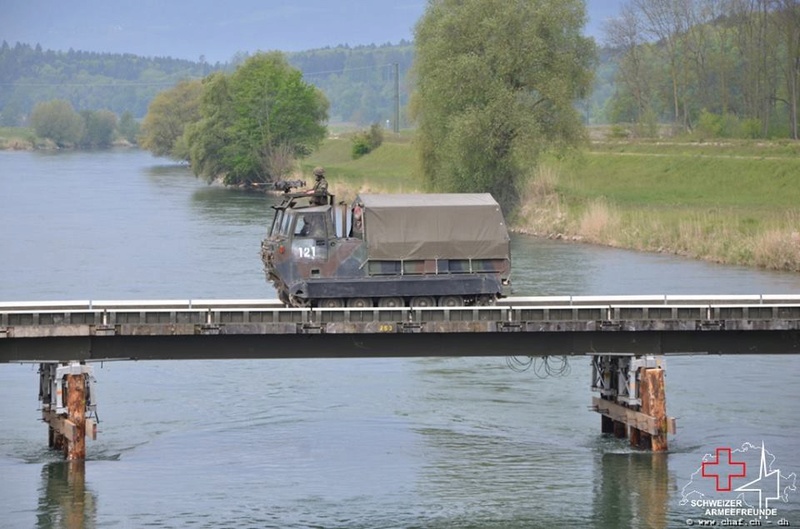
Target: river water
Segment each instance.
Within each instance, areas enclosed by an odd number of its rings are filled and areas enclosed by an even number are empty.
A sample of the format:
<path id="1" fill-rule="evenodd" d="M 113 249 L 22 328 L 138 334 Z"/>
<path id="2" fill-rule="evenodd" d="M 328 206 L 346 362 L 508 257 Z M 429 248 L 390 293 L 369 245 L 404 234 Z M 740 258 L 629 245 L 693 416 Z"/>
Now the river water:
<path id="1" fill-rule="evenodd" d="M 98 440 L 89 444 L 86 465 L 69 465 L 48 449 L 46 427 L 38 421 L 36 365 L 0 365 L 0 528 L 53 527 L 137 528 L 142 527 L 685 527 L 706 517 L 721 525 L 725 516 L 705 516 L 702 508 L 680 500 L 709 481 L 696 475 L 704 456 L 726 446 L 759 477 L 755 450 L 741 451 L 746 442 L 769 451 L 769 470 L 778 470 L 781 498 L 771 500 L 779 515 L 761 520 L 766 527 L 782 519 L 800 526 L 800 493 L 791 489 L 793 472 L 800 474 L 800 356 L 690 357 L 667 359 L 668 414 L 678 417 L 678 434 L 670 437 L 670 453 L 657 455 L 630 450 L 624 441 L 600 436 L 600 418 L 588 409 L 591 400 L 589 359 L 574 357 L 560 376 L 541 377 L 543 369 L 514 372 L 502 358 L 116 362 L 95 366 L 101 425 Z M 272 298 L 259 258 L 259 244 L 270 218 L 269 197 L 208 186 L 194 178 L 188 169 L 134 149 L 97 152 L 0 152 L 0 300 Z M 513 279 L 516 295 L 707 294 L 800 294 L 800 276 L 515 236 L 513 240 Z M 758 503 L 756 491 L 718 495 Z"/>

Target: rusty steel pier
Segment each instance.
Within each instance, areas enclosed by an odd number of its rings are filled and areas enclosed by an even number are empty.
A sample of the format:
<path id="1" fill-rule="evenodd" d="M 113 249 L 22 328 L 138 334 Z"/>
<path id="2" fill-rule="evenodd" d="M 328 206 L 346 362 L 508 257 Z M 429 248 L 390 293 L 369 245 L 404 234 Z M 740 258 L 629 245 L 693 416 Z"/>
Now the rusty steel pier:
<path id="1" fill-rule="evenodd" d="M 592 400 L 592 408 L 602 415 L 602 431 L 630 438 L 632 444 L 659 451 L 667 449 L 666 434 L 674 431 L 675 422 L 666 415 L 663 357 L 674 354 L 800 354 L 800 295 L 751 295 L 667 296 L 563 296 L 506 298 L 493 306 L 453 307 L 331 308 L 286 308 L 276 300 L 197 300 L 0 302 L 0 363 L 21 362 L 40 363 L 40 396 L 44 419 L 50 427 L 51 447 L 64 449 L 69 459 L 85 458 L 82 442 L 95 434 L 91 363 L 108 360 L 145 360 L 400 357 L 439 356 L 560 356 L 589 355 L 592 360 L 592 390 L 600 394 Z"/>

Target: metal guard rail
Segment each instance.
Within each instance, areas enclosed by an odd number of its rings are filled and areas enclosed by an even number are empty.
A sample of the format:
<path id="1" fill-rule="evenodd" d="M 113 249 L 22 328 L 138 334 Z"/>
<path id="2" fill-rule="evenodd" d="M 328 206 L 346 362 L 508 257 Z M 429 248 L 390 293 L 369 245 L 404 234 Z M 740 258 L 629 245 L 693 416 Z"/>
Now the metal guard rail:
<path id="1" fill-rule="evenodd" d="M 559 296 L 506 298 L 494 306 L 473 307 L 387 308 L 285 308 L 276 300 L 164 300 L 0 302 L 0 338 L 9 337 L 135 335 L 218 334 L 370 333 L 381 332 L 451 332 L 637 330 L 745 330 L 800 329 L 800 295 L 732 295 L 686 296 L 666 295 L 661 296 Z"/>

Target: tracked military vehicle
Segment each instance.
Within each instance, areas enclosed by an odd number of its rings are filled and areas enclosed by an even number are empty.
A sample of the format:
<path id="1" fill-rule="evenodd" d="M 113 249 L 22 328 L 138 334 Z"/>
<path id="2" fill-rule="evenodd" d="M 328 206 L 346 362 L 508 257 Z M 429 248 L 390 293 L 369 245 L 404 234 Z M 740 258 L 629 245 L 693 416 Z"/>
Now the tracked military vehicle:
<path id="1" fill-rule="evenodd" d="M 305 193 L 286 193 L 280 204 L 273 206 L 275 214 L 266 238 L 262 242 L 262 256 L 268 281 L 272 282 L 281 301 L 288 306 L 307 307 L 368 307 L 489 305 L 510 292 L 510 239 L 499 205 L 489 194 L 361 194 L 350 204 L 336 204 L 333 196 L 327 196 L 321 201 Z"/>

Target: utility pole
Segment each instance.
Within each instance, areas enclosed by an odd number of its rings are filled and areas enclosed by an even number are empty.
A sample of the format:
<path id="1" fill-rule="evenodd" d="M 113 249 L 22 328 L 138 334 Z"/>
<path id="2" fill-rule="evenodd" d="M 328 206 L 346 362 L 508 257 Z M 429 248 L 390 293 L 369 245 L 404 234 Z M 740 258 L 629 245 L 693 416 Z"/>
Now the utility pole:
<path id="1" fill-rule="evenodd" d="M 394 125 L 393 129 L 395 133 L 399 133 L 400 128 L 399 124 L 400 116 L 400 106 L 399 83 L 399 63 L 394 63 L 394 69 L 395 91 L 395 108 Z"/>

